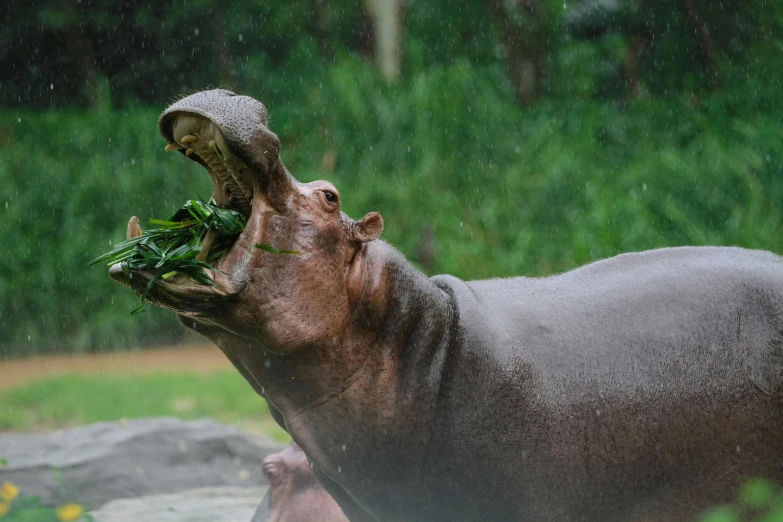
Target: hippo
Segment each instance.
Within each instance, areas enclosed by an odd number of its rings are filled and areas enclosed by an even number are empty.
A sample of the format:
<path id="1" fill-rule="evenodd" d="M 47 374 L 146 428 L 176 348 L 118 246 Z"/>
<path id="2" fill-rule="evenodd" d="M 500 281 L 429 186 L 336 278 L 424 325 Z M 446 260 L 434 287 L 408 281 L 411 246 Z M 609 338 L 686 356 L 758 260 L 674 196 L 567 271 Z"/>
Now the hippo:
<path id="1" fill-rule="evenodd" d="M 347 522 L 348 520 L 335 502 L 318 482 L 303 451 L 295 443 L 291 443 L 278 453 L 269 455 L 262 461 L 262 471 L 270 485 L 265 497 L 253 516 L 252 522 Z"/>
<path id="2" fill-rule="evenodd" d="M 687 521 L 710 506 L 733 498 L 737 487 L 750 476 L 783 482 L 783 258 L 769 252 L 730 247 L 682 247 L 623 254 L 553 276 L 466 281 L 448 275 L 426 276 L 380 237 L 385 223 L 376 211 L 354 220 L 341 211 L 341 194 L 330 181 L 298 182 L 282 164 L 279 139 L 269 128 L 266 108 L 259 101 L 224 90 L 210 90 L 181 98 L 162 113 L 158 126 L 168 146 L 203 165 L 212 179 L 214 201 L 248 216 L 247 226 L 231 249 L 214 264 L 216 287 L 199 284 L 181 275 L 156 282 L 147 297 L 151 303 L 174 311 L 184 325 L 214 341 L 254 390 L 267 401 L 273 416 L 311 460 L 315 475 L 351 521 Z M 142 270 L 126 272 L 118 264 L 109 269 L 110 277 L 141 294 L 153 274 Z M 129 235 L 140 233 L 134 222 Z"/>

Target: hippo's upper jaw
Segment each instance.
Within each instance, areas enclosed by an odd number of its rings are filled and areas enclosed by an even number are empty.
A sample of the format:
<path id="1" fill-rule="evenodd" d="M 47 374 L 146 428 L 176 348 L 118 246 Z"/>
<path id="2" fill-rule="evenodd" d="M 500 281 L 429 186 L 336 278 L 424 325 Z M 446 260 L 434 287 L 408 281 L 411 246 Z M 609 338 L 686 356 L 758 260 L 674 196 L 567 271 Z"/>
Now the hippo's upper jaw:
<path id="1" fill-rule="evenodd" d="M 159 120 L 159 129 L 167 141 L 166 151 L 177 150 L 205 167 L 212 181 L 212 198 L 219 206 L 238 211 L 249 218 L 247 227 L 232 249 L 215 264 L 218 271 L 210 272 L 218 287 L 197 284 L 183 274 L 164 281 L 159 279 L 148 295 L 148 300 L 153 304 L 179 312 L 198 312 L 212 308 L 224 299 L 241 291 L 245 282 L 244 271 L 252 255 L 253 236 L 261 230 L 260 221 L 264 211 L 282 207 L 294 182 L 279 159 L 279 138 L 267 128 L 268 119 L 265 107 L 255 99 L 225 90 L 216 89 L 197 93 L 179 100 L 164 111 Z M 124 273 L 119 264 L 110 269 L 111 278 L 141 293 L 152 276 L 152 271 L 135 271 L 131 274 Z M 128 239 L 138 233 L 138 226 L 134 220 L 128 231 Z M 209 250 L 210 238 L 205 241 L 205 249 Z M 261 207 L 261 211 L 254 214 L 254 206 Z"/>
<path id="2" fill-rule="evenodd" d="M 202 165 L 208 170 L 213 182 L 213 197 L 219 205 L 237 210 L 249 216 L 254 193 L 260 190 L 266 191 L 271 180 L 277 175 L 285 179 L 282 175 L 285 170 L 279 160 L 280 141 L 269 129 L 267 111 L 262 103 L 250 97 L 238 95 L 226 90 L 217 89 L 197 93 L 179 100 L 164 111 L 159 120 L 159 130 L 169 143 L 168 150 L 177 149 Z"/>

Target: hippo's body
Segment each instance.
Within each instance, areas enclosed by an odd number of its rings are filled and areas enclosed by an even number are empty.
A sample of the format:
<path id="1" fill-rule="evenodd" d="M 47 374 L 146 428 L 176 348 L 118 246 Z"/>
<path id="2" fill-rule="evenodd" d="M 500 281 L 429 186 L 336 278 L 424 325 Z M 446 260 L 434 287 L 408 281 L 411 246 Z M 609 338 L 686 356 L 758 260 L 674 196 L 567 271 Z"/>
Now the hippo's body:
<path id="1" fill-rule="evenodd" d="M 322 458 L 328 472 L 383 521 L 510 520 L 672 521 L 689 520 L 710 505 L 731 500 L 742 478 L 762 476 L 783 482 L 783 259 L 771 253 L 731 248 L 675 248 L 623 255 L 550 278 L 522 278 L 466 282 L 447 276 L 434 277 L 428 293 L 442 290 L 441 298 L 413 300 L 406 316 L 419 319 L 402 330 L 406 339 L 396 360 L 397 382 L 393 392 L 371 381 L 355 386 L 356 390 L 285 421 L 293 433 L 306 432 L 306 451 Z M 388 421 L 367 437 L 380 403 Z M 385 357 L 371 358 L 379 369 L 368 374 L 380 375 Z M 352 448 L 347 456 L 336 433 Z M 363 401 L 369 412 L 354 413 Z M 432 336 L 451 317 L 450 326 Z"/>
<path id="2" fill-rule="evenodd" d="M 216 202 L 248 216 L 246 229 L 212 274 L 219 287 L 206 287 L 179 276 L 155 283 L 148 295 L 152 303 L 175 310 L 182 323 L 213 340 L 258 393 L 267 399 L 272 414 L 310 458 L 319 479 L 352 522 L 551 521 L 631 522 L 688 520 L 712 504 L 730 501 L 742 479 L 757 476 L 783 481 L 783 259 L 771 253 L 731 248 L 679 248 L 624 255 L 553 277 L 464 282 L 449 276 L 426 277 L 379 237 L 384 221 L 374 212 L 356 222 L 341 212 L 338 190 L 328 182 L 298 183 L 279 159 L 279 140 L 268 128 L 265 108 L 253 99 L 218 90 L 185 97 L 164 112 L 159 123 L 169 149 L 181 149 L 208 169 Z M 152 274 L 136 270 L 131 278 L 115 265 L 110 275 L 141 294 Z M 291 256 L 256 247 L 259 243 L 298 253 Z"/>

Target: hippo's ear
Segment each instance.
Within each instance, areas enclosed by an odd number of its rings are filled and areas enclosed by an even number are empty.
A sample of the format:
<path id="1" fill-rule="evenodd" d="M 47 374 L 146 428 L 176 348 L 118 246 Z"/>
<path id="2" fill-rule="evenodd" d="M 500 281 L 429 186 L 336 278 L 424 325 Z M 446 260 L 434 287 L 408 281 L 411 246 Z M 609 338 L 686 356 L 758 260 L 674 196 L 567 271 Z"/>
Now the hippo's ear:
<path id="1" fill-rule="evenodd" d="M 358 243 L 363 243 L 377 239 L 382 233 L 384 225 L 383 219 L 379 213 L 375 212 L 370 212 L 360 220 L 353 225 L 350 229 L 349 235 L 351 240 Z"/>

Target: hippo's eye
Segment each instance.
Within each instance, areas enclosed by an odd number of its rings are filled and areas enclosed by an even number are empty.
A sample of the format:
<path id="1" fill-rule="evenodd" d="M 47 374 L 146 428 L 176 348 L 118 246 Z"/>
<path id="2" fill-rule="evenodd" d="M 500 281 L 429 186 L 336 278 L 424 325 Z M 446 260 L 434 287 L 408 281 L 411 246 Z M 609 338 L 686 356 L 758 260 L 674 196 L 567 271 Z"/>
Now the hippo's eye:
<path id="1" fill-rule="evenodd" d="M 336 194 L 330 191 L 324 191 L 324 195 L 327 201 L 331 203 L 332 203 L 336 202 L 338 198 Z"/>
<path id="2" fill-rule="evenodd" d="M 270 483 L 274 482 L 278 478 L 279 474 L 279 471 L 276 465 L 269 464 L 264 466 L 262 470 L 264 475 Z"/>

